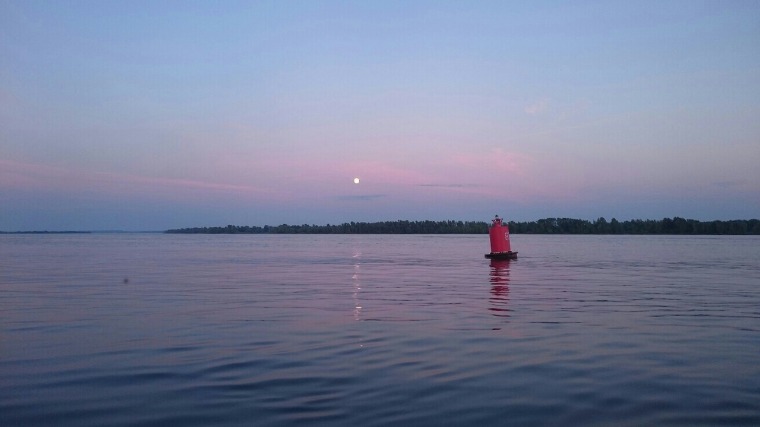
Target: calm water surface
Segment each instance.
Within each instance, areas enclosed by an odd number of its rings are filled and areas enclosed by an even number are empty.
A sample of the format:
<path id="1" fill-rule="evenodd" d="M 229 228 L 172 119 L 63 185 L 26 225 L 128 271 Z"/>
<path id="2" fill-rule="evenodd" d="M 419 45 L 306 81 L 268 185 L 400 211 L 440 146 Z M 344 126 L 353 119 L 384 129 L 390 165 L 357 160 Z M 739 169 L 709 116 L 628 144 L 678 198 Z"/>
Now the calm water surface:
<path id="1" fill-rule="evenodd" d="M 0 235 L 0 426 L 94 425 L 366 425 L 760 425 L 760 238 L 717 236 L 512 236 L 519 260 L 493 263 L 482 256 L 488 251 L 488 235 L 449 236 L 305 235 L 227 235 L 96 234 L 90 235 Z"/>

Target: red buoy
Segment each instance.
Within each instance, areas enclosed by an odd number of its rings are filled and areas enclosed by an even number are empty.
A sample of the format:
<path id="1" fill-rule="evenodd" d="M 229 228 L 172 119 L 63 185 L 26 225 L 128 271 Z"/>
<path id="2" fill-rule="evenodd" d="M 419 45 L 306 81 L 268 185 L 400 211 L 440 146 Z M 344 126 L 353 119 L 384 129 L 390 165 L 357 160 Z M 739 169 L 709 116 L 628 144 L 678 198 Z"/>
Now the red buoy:
<path id="1" fill-rule="evenodd" d="M 509 229 L 507 224 L 497 215 L 492 221 L 492 224 L 489 228 L 489 233 L 491 248 L 491 253 L 485 255 L 486 258 L 501 259 L 517 259 L 517 252 L 511 251 L 511 246 L 509 236 Z"/>

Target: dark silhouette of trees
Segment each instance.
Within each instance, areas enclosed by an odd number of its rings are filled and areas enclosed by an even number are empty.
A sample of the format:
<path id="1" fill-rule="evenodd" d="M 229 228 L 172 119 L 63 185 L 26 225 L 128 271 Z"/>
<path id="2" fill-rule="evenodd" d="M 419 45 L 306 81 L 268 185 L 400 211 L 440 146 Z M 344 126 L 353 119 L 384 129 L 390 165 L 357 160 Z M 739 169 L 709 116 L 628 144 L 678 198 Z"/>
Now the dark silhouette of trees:
<path id="1" fill-rule="evenodd" d="M 608 222 L 603 216 L 592 222 L 587 220 L 564 218 L 548 218 L 527 222 L 508 222 L 511 233 L 518 234 L 668 234 L 689 235 L 722 234 L 742 235 L 747 234 L 760 235 L 760 220 L 702 221 L 677 217 L 658 220 L 637 220 L 619 221 L 614 218 Z M 293 225 L 283 224 L 276 226 L 239 226 L 186 228 L 169 230 L 165 233 L 192 234 L 484 234 L 488 232 L 488 223 L 481 221 L 417 221 L 399 220 L 369 223 L 365 222 L 353 222 L 336 225 Z"/>

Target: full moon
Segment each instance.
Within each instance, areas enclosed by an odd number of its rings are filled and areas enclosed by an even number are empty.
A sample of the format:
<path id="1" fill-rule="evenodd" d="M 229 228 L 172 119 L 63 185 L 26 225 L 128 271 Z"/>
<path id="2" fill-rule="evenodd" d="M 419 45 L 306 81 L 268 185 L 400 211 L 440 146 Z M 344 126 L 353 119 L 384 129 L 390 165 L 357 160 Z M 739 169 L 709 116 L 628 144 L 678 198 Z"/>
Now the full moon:
<path id="1" fill-rule="evenodd" d="M 354 184 L 358 184 L 360 183 L 360 179 L 357 177 L 353 179 Z"/>

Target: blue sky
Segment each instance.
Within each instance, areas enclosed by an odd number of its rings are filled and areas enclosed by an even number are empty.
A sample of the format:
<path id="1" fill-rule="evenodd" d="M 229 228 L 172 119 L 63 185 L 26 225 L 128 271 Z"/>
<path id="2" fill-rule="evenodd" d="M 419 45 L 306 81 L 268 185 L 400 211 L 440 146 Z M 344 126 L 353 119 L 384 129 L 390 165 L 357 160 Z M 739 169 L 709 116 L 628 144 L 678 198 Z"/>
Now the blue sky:
<path id="1" fill-rule="evenodd" d="M 548 217 L 643 219 L 678 216 L 703 220 L 760 218 L 760 17 L 759 2 L 512 2 L 376 1 L 210 2 L 0 1 L 0 230 L 124 229 L 146 230 L 213 225 L 315 224 L 406 219 L 488 220 L 495 212 L 515 221 Z"/>

